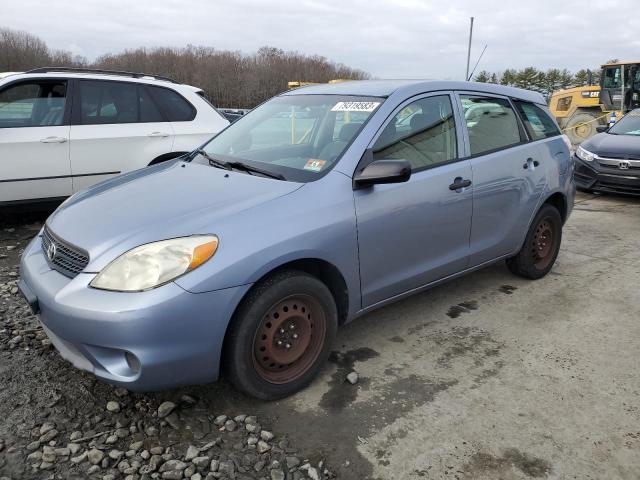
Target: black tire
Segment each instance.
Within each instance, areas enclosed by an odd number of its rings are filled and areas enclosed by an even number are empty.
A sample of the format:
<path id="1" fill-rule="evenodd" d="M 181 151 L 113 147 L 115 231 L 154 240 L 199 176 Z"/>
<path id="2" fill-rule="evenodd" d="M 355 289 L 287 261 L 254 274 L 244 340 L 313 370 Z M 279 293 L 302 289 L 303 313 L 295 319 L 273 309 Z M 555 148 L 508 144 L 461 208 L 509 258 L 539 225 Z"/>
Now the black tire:
<path id="1" fill-rule="evenodd" d="M 575 146 L 581 143 L 597 133 L 596 128 L 599 124 L 596 119 L 603 114 L 595 110 L 583 109 L 579 109 L 565 122 L 564 132 Z"/>
<path id="2" fill-rule="evenodd" d="M 315 377 L 326 361 L 330 353 L 337 329 L 338 318 L 335 300 L 326 285 L 316 278 L 302 271 L 289 270 L 277 273 L 258 283 L 241 303 L 233 317 L 226 336 L 223 357 L 223 370 L 226 378 L 239 390 L 250 396 L 265 400 L 276 400 L 292 395 L 307 386 Z M 292 363 L 286 363 L 295 357 Z"/>
<path id="3" fill-rule="evenodd" d="M 538 279 L 544 277 L 552 268 L 559 252 L 562 234 L 562 220 L 560 214 L 556 208 L 549 204 L 544 204 L 536 215 L 526 236 L 524 244 L 518 254 L 506 261 L 509 270 L 516 275 L 531 279 Z"/>

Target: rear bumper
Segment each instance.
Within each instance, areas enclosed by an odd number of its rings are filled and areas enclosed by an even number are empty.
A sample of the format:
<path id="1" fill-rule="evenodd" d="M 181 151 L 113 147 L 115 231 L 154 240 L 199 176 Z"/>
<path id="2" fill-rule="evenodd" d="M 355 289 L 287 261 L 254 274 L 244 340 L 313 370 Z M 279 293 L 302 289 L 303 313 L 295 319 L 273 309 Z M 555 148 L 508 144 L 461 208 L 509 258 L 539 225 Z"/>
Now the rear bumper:
<path id="1" fill-rule="evenodd" d="M 181 385 L 211 382 L 218 378 L 222 345 L 227 326 L 236 306 L 250 285 L 236 287 L 198 294 L 189 293 L 173 282 L 146 292 L 127 293 L 103 291 L 88 287 L 95 274 L 82 273 L 71 279 L 49 268 L 40 247 L 40 237 L 35 237 L 22 256 L 20 288 L 30 304 L 38 314 L 45 331 L 60 354 L 78 368 L 89 371 L 105 381 L 134 390 L 155 390 Z"/>
<path id="2" fill-rule="evenodd" d="M 576 184 L 579 188 L 604 192 L 618 193 L 632 195 L 640 195 L 640 172 L 636 173 L 632 171 L 622 171 L 619 173 L 605 173 L 597 170 L 592 166 L 574 156 L 575 168 L 574 176 Z"/>

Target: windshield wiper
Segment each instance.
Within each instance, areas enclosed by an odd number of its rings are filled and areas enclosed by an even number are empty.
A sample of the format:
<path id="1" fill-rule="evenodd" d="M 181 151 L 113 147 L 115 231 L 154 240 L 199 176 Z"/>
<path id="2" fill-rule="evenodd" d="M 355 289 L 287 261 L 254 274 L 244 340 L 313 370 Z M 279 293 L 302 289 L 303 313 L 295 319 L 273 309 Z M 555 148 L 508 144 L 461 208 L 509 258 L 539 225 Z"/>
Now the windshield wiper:
<path id="1" fill-rule="evenodd" d="M 231 170 L 232 167 L 229 164 L 229 163 L 215 158 L 211 156 L 205 151 L 202 149 L 197 149 L 194 153 L 200 154 L 208 160 L 210 165 L 219 168 L 227 170 Z"/>
<path id="2" fill-rule="evenodd" d="M 242 170 L 249 173 L 253 172 L 268 177 L 281 180 L 286 180 L 285 176 L 279 173 L 275 173 L 237 161 L 225 161 L 214 158 L 203 149 L 197 149 L 194 153 L 200 154 L 208 160 L 210 165 L 227 170 L 235 169 Z"/>
<path id="3" fill-rule="evenodd" d="M 239 161 L 234 161 L 230 162 L 225 162 L 229 167 L 238 169 L 243 170 L 247 172 L 254 172 L 259 174 L 265 176 L 276 179 L 282 180 L 286 180 L 285 176 L 279 173 L 270 172 L 270 171 L 249 165 Z"/>

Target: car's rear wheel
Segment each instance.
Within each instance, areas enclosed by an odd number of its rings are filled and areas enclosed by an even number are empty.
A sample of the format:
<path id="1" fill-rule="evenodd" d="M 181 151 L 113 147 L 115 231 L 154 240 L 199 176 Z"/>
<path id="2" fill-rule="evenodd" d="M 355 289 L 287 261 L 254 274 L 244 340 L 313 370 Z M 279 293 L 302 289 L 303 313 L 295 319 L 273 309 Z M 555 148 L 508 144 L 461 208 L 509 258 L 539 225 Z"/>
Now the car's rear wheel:
<path id="1" fill-rule="evenodd" d="M 532 279 L 537 279 L 546 275 L 552 268 L 559 252 L 562 234 L 562 219 L 557 209 L 551 205 L 545 203 L 534 219 L 528 232 L 523 246 L 517 255 L 507 260 L 507 266 L 514 274 Z"/>
<path id="2" fill-rule="evenodd" d="M 312 381 L 328 357 L 337 327 L 337 311 L 334 299 L 325 284 L 311 275 L 298 271 L 287 271 L 275 274 L 258 284 L 243 301 L 235 314 L 226 337 L 223 367 L 227 377 L 235 387 L 251 396 L 267 400 L 279 399 L 290 395 L 302 389 Z"/>

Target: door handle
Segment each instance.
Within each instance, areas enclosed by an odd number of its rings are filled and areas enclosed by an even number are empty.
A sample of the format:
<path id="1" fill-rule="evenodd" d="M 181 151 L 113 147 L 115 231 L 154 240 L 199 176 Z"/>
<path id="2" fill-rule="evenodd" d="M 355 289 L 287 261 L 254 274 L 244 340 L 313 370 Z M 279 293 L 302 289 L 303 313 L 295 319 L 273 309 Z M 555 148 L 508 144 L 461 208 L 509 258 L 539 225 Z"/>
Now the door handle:
<path id="1" fill-rule="evenodd" d="M 64 143 L 68 141 L 68 139 L 64 137 L 49 136 L 51 137 L 47 137 L 40 140 L 41 143 Z"/>
<path id="2" fill-rule="evenodd" d="M 471 186 L 472 182 L 468 179 L 463 179 L 462 177 L 459 177 L 455 178 L 453 183 L 449 185 L 449 189 L 452 190 L 459 191 L 457 190 L 463 191 L 461 190 L 465 188 Z"/>
<path id="3" fill-rule="evenodd" d="M 539 166 L 539 161 L 535 160 L 534 160 L 530 157 L 531 158 L 527 158 L 526 162 L 523 164 L 523 168 L 526 169 L 528 169 L 532 167 L 532 166 L 535 167 Z"/>
<path id="4" fill-rule="evenodd" d="M 156 131 L 151 133 L 150 133 L 146 136 L 151 137 L 157 137 L 164 138 L 169 137 L 170 134 L 165 132 Z"/>

